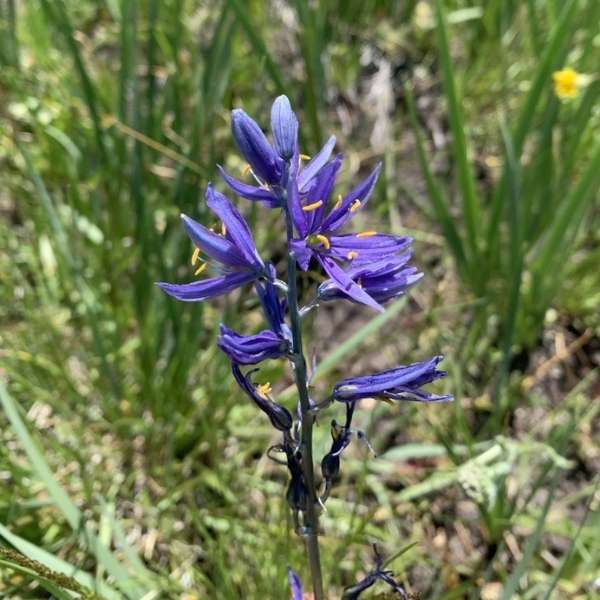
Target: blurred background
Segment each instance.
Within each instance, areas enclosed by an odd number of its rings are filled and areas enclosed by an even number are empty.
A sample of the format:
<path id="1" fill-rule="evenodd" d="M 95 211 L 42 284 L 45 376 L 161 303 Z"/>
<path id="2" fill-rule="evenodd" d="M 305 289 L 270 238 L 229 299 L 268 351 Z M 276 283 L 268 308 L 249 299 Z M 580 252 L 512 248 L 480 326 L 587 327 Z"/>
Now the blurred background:
<path id="1" fill-rule="evenodd" d="M 272 99 L 286 92 L 300 117 L 303 153 L 312 154 L 331 132 L 346 158 L 340 181 L 343 190 L 381 159 L 385 166 L 368 211 L 357 225 L 412 236 L 423 281 L 380 316 L 344 301 L 324 308 L 307 324 L 307 351 L 319 359 L 314 395 L 324 394 L 337 379 L 443 354 L 449 376 L 438 389 L 455 395 L 455 404 L 429 406 L 364 403 L 356 418 L 378 453 L 374 459 L 360 443 L 350 447 L 322 524 L 323 567 L 331 598 L 371 568 L 374 541 L 406 588 L 422 599 L 594 599 L 600 591 L 599 513 L 600 210 L 600 3 L 596 0 L 329 0 L 203 2 L 194 0 L 0 0 L 0 596 L 4 598 L 288 598 L 285 570 L 289 563 L 308 581 L 302 545 L 293 533 L 284 498 L 286 473 L 264 455 L 273 438 L 267 421 L 234 386 L 227 361 L 214 344 L 219 321 L 249 334 L 261 327 L 261 315 L 250 293 L 235 294 L 208 304 L 182 304 L 167 298 L 152 283 L 191 280 L 190 245 L 178 224 L 181 211 L 211 226 L 202 195 L 207 181 L 217 181 L 216 162 L 239 174 L 244 166 L 230 138 L 229 112 L 241 106 L 266 128 Z M 283 265 L 283 230 L 277 213 L 236 200 L 253 226 L 260 250 Z M 273 361 L 262 373 L 282 403 L 295 403 L 288 368 Z M 328 447 L 331 410 L 316 428 L 317 457 Z M 303 274 L 302 292 L 308 300 L 321 274 Z"/>

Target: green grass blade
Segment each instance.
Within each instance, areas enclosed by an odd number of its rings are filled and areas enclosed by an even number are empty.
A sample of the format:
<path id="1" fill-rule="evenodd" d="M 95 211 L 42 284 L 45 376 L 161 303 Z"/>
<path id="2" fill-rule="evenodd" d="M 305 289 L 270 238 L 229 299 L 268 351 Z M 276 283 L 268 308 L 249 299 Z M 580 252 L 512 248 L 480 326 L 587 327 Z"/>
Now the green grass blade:
<path id="1" fill-rule="evenodd" d="M 402 297 L 387 308 L 385 312 L 378 315 L 371 320 L 338 346 L 328 355 L 324 359 L 320 361 L 313 380 L 316 380 L 328 373 L 344 358 L 353 352 L 367 339 L 373 335 L 388 322 L 399 314 L 406 304 L 406 298 Z"/>
<path id="2" fill-rule="evenodd" d="M 503 589 L 500 600 L 511 600 L 515 597 L 521 579 L 526 572 L 542 537 L 547 516 L 552 503 L 559 479 L 556 474 L 548 492 L 547 497 L 537 522 L 536 528 L 527 541 L 522 556 L 513 570 Z"/>
<path id="3" fill-rule="evenodd" d="M 512 137 L 516 159 L 520 162 L 525 140 L 533 125 L 537 107 L 544 92 L 550 86 L 552 70 L 557 67 L 565 51 L 573 29 L 578 5 L 576 0 L 566 0 L 560 18 L 551 33 L 545 50 L 541 58 L 530 89 L 526 97 L 518 118 Z M 506 165 L 494 195 L 493 204 L 487 226 L 487 248 L 490 253 L 495 253 L 499 232 L 499 226 L 504 206 L 507 182 Z"/>
<path id="4" fill-rule="evenodd" d="M 409 85 L 405 85 L 404 88 L 409 118 L 414 134 L 418 160 L 425 180 L 428 195 L 432 203 L 435 214 L 447 243 L 453 255 L 459 271 L 466 279 L 467 276 L 467 266 L 462 241 L 450 214 L 448 202 L 441 188 L 435 179 L 429 164 L 424 147 L 417 116 L 413 93 Z"/>
<path id="5" fill-rule="evenodd" d="M 547 237 L 543 243 L 535 264 L 535 268 L 539 275 L 551 268 L 551 264 L 559 254 L 560 248 L 569 232 L 577 229 L 585 213 L 588 203 L 597 199 L 600 182 L 600 140 L 598 140 L 592 153 L 590 161 L 573 190 L 561 204 L 559 211 L 549 230 Z"/>
<path id="6" fill-rule="evenodd" d="M 283 78 L 277 65 L 273 60 L 267 49 L 262 37 L 259 35 L 258 30 L 253 24 L 247 11 L 247 4 L 243 3 L 239 0 L 226 0 L 234 12 L 239 23 L 244 31 L 249 42 L 256 54 L 257 61 L 264 61 L 265 68 L 272 80 L 278 93 L 286 93 L 286 87 L 283 82 Z"/>
<path id="7" fill-rule="evenodd" d="M 542 600 L 550 600 L 551 595 L 557 584 L 568 561 L 572 555 L 574 549 L 586 523 L 591 510 L 594 499 L 600 483 L 600 477 L 596 477 L 596 481 L 594 485 L 592 493 L 590 493 L 588 501 L 586 504 L 585 511 L 580 523 L 575 534 L 572 538 L 568 550 L 564 555 L 554 574 L 546 592 Z"/>
<path id="8" fill-rule="evenodd" d="M 38 547 L 10 531 L 4 524 L 0 523 L 0 538 L 15 548 L 23 555 L 30 559 L 38 562 L 53 571 L 72 578 L 81 585 L 89 589 L 97 591 L 101 596 L 107 600 L 122 600 L 122 595 L 106 583 L 102 582 L 97 582 L 90 574 L 80 570 L 75 566 L 52 554 Z"/>
<path id="9" fill-rule="evenodd" d="M 0 381 L 0 403 L 22 447 L 26 453 L 36 474 L 47 490 L 57 507 L 64 516 L 71 528 L 76 532 L 83 531 L 83 537 L 88 548 L 104 566 L 106 570 L 123 590 L 129 598 L 135 598 L 139 589 L 137 585 L 132 585 L 130 576 L 126 569 L 118 562 L 108 549 L 97 538 L 94 532 L 86 526 L 84 517 L 65 491 L 54 477 L 50 468 L 44 458 L 42 451 L 36 441 L 29 432 L 19 412 L 19 408 L 6 389 L 4 383 Z"/>
<path id="10" fill-rule="evenodd" d="M 97 100 L 98 96 L 80 52 L 74 36 L 74 32 L 65 6 L 63 0 L 56 0 L 53 4 L 46 0 L 42 0 L 42 5 L 49 18 L 55 22 L 64 37 L 77 71 L 81 80 L 81 85 L 85 100 L 92 120 L 97 147 L 102 161 L 106 163 L 108 159 L 108 155 L 104 139 L 104 133 L 101 125 L 100 112 Z"/>
<path id="11" fill-rule="evenodd" d="M 452 138 L 453 155 L 457 165 L 462 199 L 463 212 L 471 255 L 468 260 L 473 264 L 477 261 L 478 249 L 478 243 L 477 238 L 481 223 L 479 202 L 473 174 L 470 164 L 465 133 L 465 123 L 459 98 L 450 54 L 446 21 L 442 0 L 436 0 L 435 4 L 436 22 L 436 37 L 444 84 L 444 89 L 448 106 L 448 115 Z"/>

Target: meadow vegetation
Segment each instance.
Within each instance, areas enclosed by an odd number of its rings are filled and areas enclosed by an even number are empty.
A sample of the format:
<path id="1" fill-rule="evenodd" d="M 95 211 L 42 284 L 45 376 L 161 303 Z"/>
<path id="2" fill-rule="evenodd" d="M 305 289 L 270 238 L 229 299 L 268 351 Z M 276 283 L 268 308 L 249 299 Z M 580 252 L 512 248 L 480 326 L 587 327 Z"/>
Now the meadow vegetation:
<path id="1" fill-rule="evenodd" d="M 600 593 L 599 490 L 600 444 L 600 202 L 600 3 L 596 0 L 405 0 L 321 0 L 193 2 L 189 0 L 0 1 L 0 596 L 4 598 L 200 599 L 289 598 L 285 568 L 291 564 L 306 579 L 305 561 L 283 495 L 286 474 L 264 455 L 273 438 L 268 422 L 234 386 L 228 362 L 215 345 L 219 322 L 248 331 L 260 328 L 259 307 L 247 294 L 234 294 L 215 303 L 175 303 L 154 287 L 154 281 L 189 281 L 191 247 L 179 224 L 179 212 L 213 226 L 202 194 L 209 180 L 224 192 L 215 164 L 239 174 L 245 168 L 230 139 L 229 110 L 240 106 L 266 126 L 272 99 L 285 92 L 301 117 L 302 151 L 315 152 L 331 132 L 346 159 L 340 180 L 349 185 L 383 159 L 383 171 L 363 225 L 414 237 L 415 261 L 426 277 L 379 316 L 348 303 L 327 308 L 311 321 L 305 347 L 321 360 L 312 385 L 325 391 L 338 379 L 442 354 L 449 375 L 437 389 L 455 396 L 454 404 L 426 406 L 366 404 L 358 417 L 378 456 L 357 445 L 346 454 L 344 473 L 322 519 L 322 566 L 332 599 L 371 567 L 374 541 L 408 591 L 423 599 L 592 599 Z M 254 229 L 257 245 L 286 263 L 281 223 L 275 212 L 235 199 Z M 279 402 L 294 405 L 290 374 L 275 361 L 262 370 Z M 315 427 L 317 455 L 322 456 L 330 443 L 328 422 Z M 573 91 L 555 88 L 557 70 L 574 69 Z M 307 298 L 322 275 L 309 271 L 300 286 Z"/>

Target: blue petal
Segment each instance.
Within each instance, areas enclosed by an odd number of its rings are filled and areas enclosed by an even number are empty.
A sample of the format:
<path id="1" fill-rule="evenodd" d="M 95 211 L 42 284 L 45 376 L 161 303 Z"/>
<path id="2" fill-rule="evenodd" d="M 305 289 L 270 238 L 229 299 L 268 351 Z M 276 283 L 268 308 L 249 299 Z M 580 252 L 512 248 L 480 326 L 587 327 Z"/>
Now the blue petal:
<path id="1" fill-rule="evenodd" d="M 288 566 L 288 579 L 290 587 L 291 593 L 291 600 L 303 600 L 303 590 L 301 582 L 299 576 Z"/>
<path id="2" fill-rule="evenodd" d="M 337 175 L 343 159 L 339 154 L 335 159 L 321 169 L 317 176 L 315 177 L 308 193 L 308 204 L 315 202 L 322 201 L 322 205 L 315 210 L 308 213 L 308 233 L 315 233 L 320 227 L 327 204 L 334 187 Z"/>
<path id="3" fill-rule="evenodd" d="M 328 161 L 335 146 L 336 140 L 335 136 L 331 136 L 320 151 L 306 164 L 297 177 L 298 188 L 302 193 L 306 188 L 307 184 L 311 181 Z"/>
<path id="4" fill-rule="evenodd" d="M 225 183 L 238 195 L 244 198 L 254 201 L 263 202 L 272 208 L 275 207 L 280 206 L 281 202 L 277 198 L 276 194 L 269 189 L 262 187 L 250 185 L 235 179 L 228 174 L 226 172 L 220 165 L 216 165 Z"/>
<path id="5" fill-rule="evenodd" d="M 221 295 L 242 286 L 247 283 L 256 279 L 257 275 L 252 272 L 237 272 L 218 277 L 205 279 L 191 283 L 178 285 L 162 282 L 155 284 L 169 295 L 181 301 L 193 302 L 197 302 Z"/>
<path id="6" fill-rule="evenodd" d="M 220 218 L 226 228 L 225 237 L 236 246 L 243 255 L 248 263 L 250 265 L 257 269 L 263 269 L 264 265 L 256 249 L 249 227 L 241 215 L 231 202 L 222 194 L 218 192 L 209 184 L 206 191 L 207 206 Z"/>
<path id="7" fill-rule="evenodd" d="M 334 386 L 333 396 L 338 400 L 348 401 L 375 395 L 383 395 L 387 397 L 400 399 L 401 394 L 406 396 L 410 393 L 416 397 L 420 392 L 419 387 L 447 375 L 444 371 L 438 371 L 436 368 L 443 356 L 435 356 L 429 360 L 412 364 L 407 366 L 402 366 L 365 376 L 344 379 Z"/>
<path id="8" fill-rule="evenodd" d="M 233 362 L 240 364 L 256 364 L 264 360 L 278 358 L 285 355 L 289 348 L 288 342 L 271 330 L 262 331 L 257 334 L 248 336 L 241 335 L 233 330 L 221 324 L 220 329 L 220 334 L 217 344 Z"/>
<path id="9" fill-rule="evenodd" d="M 232 133 L 240 151 L 255 173 L 261 180 L 271 184 L 278 184 L 281 178 L 283 162 L 273 150 L 266 137 L 256 122 L 249 117 L 242 109 L 234 109 L 232 113 Z"/>
<path id="10" fill-rule="evenodd" d="M 296 149 L 298 137 L 298 121 L 296 116 L 292 110 L 289 100 L 285 95 L 281 95 L 274 101 L 271 111 L 271 127 L 275 148 L 280 157 L 288 161 L 293 155 Z"/>
<path id="11" fill-rule="evenodd" d="M 348 276 L 346 272 L 341 268 L 330 258 L 317 254 L 317 258 L 323 268 L 329 276 L 338 286 L 345 293 L 357 302 L 364 304 L 380 312 L 384 312 L 384 308 L 370 296 Z"/>
<path id="12" fill-rule="evenodd" d="M 283 330 L 284 320 L 283 309 L 275 287 L 270 280 L 265 282 L 256 282 L 255 288 L 270 328 L 279 335 L 283 335 Z M 275 272 L 272 264 L 267 264 L 267 270 L 272 280 L 275 276 Z"/>
<path id="13" fill-rule="evenodd" d="M 374 188 L 383 164 L 379 163 L 367 178 L 361 182 L 350 192 L 344 197 L 339 207 L 332 210 L 326 218 L 322 227 L 322 231 L 335 231 L 345 224 L 348 220 L 359 211 L 351 212 L 350 209 L 355 200 L 359 200 L 361 204 L 359 210 L 361 210 L 367 202 Z"/>
<path id="14" fill-rule="evenodd" d="M 301 199 L 297 183 L 297 175 L 299 162 L 298 149 L 290 161 L 290 169 L 287 186 L 287 198 L 288 208 L 295 228 L 300 238 L 306 237 L 308 230 L 307 225 L 307 214 L 302 208 Z"/>
<path id="15" fill-rule="evenodd" d="M 407 248 L 411 244 L 412 239 L 408 237 L 402 237 L 389 234 L 378 234 L 367 237 L 358 237 L 357 234 L 347 234 L 336 236 L 329 236 L 330 248 L 327 254 L 335 258 L 343 260 L 350 260 L 346 257 L 351 250 L 358 254 L 353 260 L 353 264 L 359 264 L 363 262 L 369 262 L 378 261 L 388 258 Z"/>
<path id="16" fill-rule="evenodd" d="M 248 262 L 240 250 L 229 240 L 223 236 L 218 235 L 184 214 L 182 214 L 181 218 L 187 234 L 195 245 L 204 253 L 208 256 L 226 265 L 237 268 L 248 268 Z"/>
<path id="17" fill-rule="evenodd" d="M 314 254 L 313 250 L 309 248 L 304 240 L 292 240 L 290 244 L 290 248 L 294 254 L 296 260 L 300 266 L 303 271 L 307 271 L 309 266 L 310 260 Z"/>

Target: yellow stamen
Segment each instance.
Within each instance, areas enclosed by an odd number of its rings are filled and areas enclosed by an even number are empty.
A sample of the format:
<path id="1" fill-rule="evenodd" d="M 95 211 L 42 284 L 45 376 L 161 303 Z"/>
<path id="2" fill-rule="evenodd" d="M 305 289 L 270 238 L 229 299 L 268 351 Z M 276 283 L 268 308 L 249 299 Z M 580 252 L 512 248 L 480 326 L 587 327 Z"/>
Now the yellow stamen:
<path id="1" fill-rule="evenodd" d="M 377 231 L 366 231 L 358 233 L 356 235 L 357 238 L 362 238 L 371 237 L 377 235 Z"/>
<path id="2" fill-rule="evenodd" d="M 310 212 L 315 210 L 322 206 L 323 202 L 324 201 L 320 200 L 319 201 L 309 204 L 303 207 L 302 206 L 302 210 L 306 212 Z"/>
<path id="3" fill-rule="evenodd" d="M 223 221 L 221 224 L 221 233 L 224 237 L 226 235 L 227 231 L 226 225 Z"/>
<path id="4" fill-rule="evenodd" d="M 355 212 L 359 209 L 361 205 L 361 201 L 359 199 L 355 199 L 352 203 L 350 208 L 350 212 L 354 213 Z"/>
<path id="5" fill-rule="evenodd" d="M 201 250 L 197 247 L 195 247 L 191 258 L 191 262 L 192 266 L 195 265 L 199 257 L 200 251 Z"/>
<path id="6" fill-rule="evenodd" d="M 257 385 L 256 390 L 259 396 L 265 399 L 268 399 L 268 395 L 271 393 L 272 389 L 270 382 L 265 382 L 267 383 Z"/>
<path id="7" fill-rule="evenodd" d="M 335 210 L 339 209 L 342 203 L 342 195 L 340 194 L 338 194 L 336 202 L 334 205 L 333 209 Z"/>
<path id="8" fill-rule="evenodd" d="M 321 242 L 325 249 L 330 249 L 330 242 L 326 236 L 319 234 L 318 234 L 314 236 L 317 240 Z"/>
<path id="9" fill-rule="evenodd" d="M 347 255 L 347 259 L 349 260 L 353 260 L 353 259 L 358 257 L 359 255 L 359 253 L 355 251 L 349 251 Z"/>
<path id="10" fill-rule="evenodd" d="M 307 160 L 307 161 L 311 160 L 311 157 L 308 155 L 304 154 L 300 154 L 299 156 L 301 160 Z"/>
<path id="11" fill-rule="evenodd" d="M 203 262 L 199 267 L 194 273 L 195 277 L 199 275 L 207 268 L 208 264 L 207 262 Z"/>
<path id="12" fill-rule="evenodd" d="M 249 173 L 251 172 L 251 166 L 250 164 L 246 164 L 242 170 L 242 175 L 245 176 Z"/>

